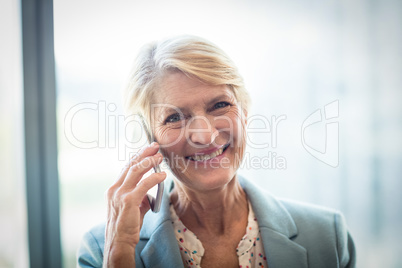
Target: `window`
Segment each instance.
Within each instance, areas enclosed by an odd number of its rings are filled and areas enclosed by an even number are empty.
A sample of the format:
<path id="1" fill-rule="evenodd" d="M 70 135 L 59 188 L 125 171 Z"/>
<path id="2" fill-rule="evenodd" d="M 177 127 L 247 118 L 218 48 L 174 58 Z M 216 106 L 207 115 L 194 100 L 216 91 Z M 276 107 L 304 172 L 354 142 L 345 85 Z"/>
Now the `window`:
<path id="1" fill-rule="evenodd" d="M 62 241 L 65 268 L 74 265 L 75 253 L 83 233 L 105 218 L 105 204 L 103 194 L 119 172 L 128 150 L 121 142 L 124 132 L 116 119 L 122 114 L 121 93 L 136 52 L 144 42 L 175 34 L 189 33 L 202 36 L 216 43 L 237 63 L 253 101 L 249 137 L 249 162 L 243 165 L 241 172 L 276 195 L 332 207 L 343 211 L 357 245 L 358 265 L 364 267 L 397 267 L 402 261 L 397 251 L 400 247 L 395 234 L 399 234 L 401 198 L 397 190 L 401 188 L 400 176 L 402 120 L 401 106 L 397 103 L 402 99 L 400 76 L 401 38 L 399 32 L 401 3 L 373 1 L 319 1 L 311 2 L 279 1 L 259 2 L 205 1 L 189 4 L 178 1 L 127 2 L 72 1 L 56 0 L 55 5 L 55 41 L 58 87 L 59 165 L 60 173 Z M 259 167 L 251 166 L 252 156 L 259 162 Z"/>
<path id="2" fill-rule="evenodd" d="M 2 19 L 0 26 L 0 30 L 2 37 L 0 53 L 1 60 L 0 63 L 0 124 L 1 128 L 0 135 L 0 176 L 1 180 L 0 195 L 0 267 L 28 267 L 29 263 L 28 252 L 27 224 L 25 190 L 25 175 L 23 123 L 23 100 L 22 77 L 22 62 L 20 24 L 20 6 L 18 1 L 8 0 L 2 2 L 2 7 L 0 10 L 0 16 Z"/>

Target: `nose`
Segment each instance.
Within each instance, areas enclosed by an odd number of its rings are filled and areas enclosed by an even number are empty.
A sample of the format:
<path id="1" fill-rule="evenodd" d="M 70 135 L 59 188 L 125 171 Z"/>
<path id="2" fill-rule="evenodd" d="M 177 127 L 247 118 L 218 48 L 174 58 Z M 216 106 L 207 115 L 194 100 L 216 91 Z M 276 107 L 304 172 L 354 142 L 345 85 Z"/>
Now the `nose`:
<path id="1" fill-rule="evenodd" d="M 196 116 L 191 118 L 190 122 L 187 125 L 187 134 L 186 136 L 189 143 L 192 143 L 193 146 L 208 145 L 213 143 L 219 134 L 219 132 L 211 122 L 206 116 Z"/>

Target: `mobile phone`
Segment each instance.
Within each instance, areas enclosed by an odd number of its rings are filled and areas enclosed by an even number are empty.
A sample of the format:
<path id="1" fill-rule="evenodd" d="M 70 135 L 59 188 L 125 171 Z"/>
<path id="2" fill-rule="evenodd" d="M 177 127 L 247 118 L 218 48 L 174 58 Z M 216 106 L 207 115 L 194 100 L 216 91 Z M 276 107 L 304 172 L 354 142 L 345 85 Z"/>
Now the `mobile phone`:
<path id="1" fill-rule="evenodd" d="M 162 180 L 162 182 L 151 188 L 147 193 L 147 197 L 152 211 L 155 213 L 159 212 L 161 205 L 164 188 L 164 183 Z M 146 138 L 148 143 L 150 144 L 155 141 L 148 125 L 145 120 L 143 116 L 139 115 L 140 121 L 141 121 L 142 131 Z M 153 171 L 157 173 L 161 172 L 161 169 L 159 165 L 155 165 L 157 166 L 153 167 Z M 149 175 L 153 173 L 154 172 L 147 172 L 144 176 L 144 177 Z"/>

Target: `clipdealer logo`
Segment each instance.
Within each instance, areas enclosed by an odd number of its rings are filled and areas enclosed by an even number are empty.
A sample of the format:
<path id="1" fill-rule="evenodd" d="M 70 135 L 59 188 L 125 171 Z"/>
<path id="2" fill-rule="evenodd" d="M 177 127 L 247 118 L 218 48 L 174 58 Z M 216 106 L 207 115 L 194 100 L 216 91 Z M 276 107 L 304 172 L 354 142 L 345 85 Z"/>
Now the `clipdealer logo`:
<path id="1" fill-rule="evenodd" d="M 127 159 L 127 152 L 140 149 L 147 143 L 143 137 L 136 137 L 133 141 L 133 136 L 129 129 L 138 129 L 142 127 L 141 123 L 136 116 L 125 116 L 116 113 L 117 107 L 114 103 L 107 104 L 105 100 L 97 103 L 92 103 L 88 102 L 76 104 L 69 109 L 65 116 L 64 125 L 64 134 L 69 143 L 78 148 L 84 149 L 101 148 L 118 148 L 118 159 L 123 160 Z M 312 156 L 323 163 L 335 168 L 339 165 L 339 101 L 336 100 L 325 105 L 323 109 L 317 109 L 304 120 L 301 126 L 301 143 L 304 149 Z M 262 115 L 253 115 L 247 118 L 248 123 L 246 129 L 246 142 L 249 147 L 253 149 L 262 149 L 269 154 L 265 156 L 258 156 L 245 154 L 242 165 L 246 168 L 283 169 L 287 169 L 287 164 L 286 157 L 281 155 L 274 151 L 278 145 L 278 133 L 279 123 L 287 121 L 287 116 L 285 115 L 267 117 Z M 79 137 L 73 127 L 73 121 L 79 117 L 86 114 L 91 114 L 97 116 L 97 130 L 95 135 L 90 138 Z M 321 130 L 318 135 L 314 135 L 313 129 L 317 129 Z M 230 125 L 230 136 L 234 130 L 232 125 Z M 209 131 L 209 129 L 202 129 L 199 131 Z"/>
<path id="2" fill-rule="evenodd" d="M 336 100 L 324 106 L 324 112 L 320 109 L 318 109 L 308 116 L 304 121 L 301 128 L 301 141 L 303 146 L 305 150 L 318 160 L 330 166 L 336 168 L 339 164 L 339 102 L 340 101 Z M 312 145 L 307 142 L 308 138 L 308 134 L 305 133 L 310 128 L 317 125 L 320 127 L 325 129 L 324 140 L 324 144 L 320 147 L 324 149 L 320 149 Z"/>

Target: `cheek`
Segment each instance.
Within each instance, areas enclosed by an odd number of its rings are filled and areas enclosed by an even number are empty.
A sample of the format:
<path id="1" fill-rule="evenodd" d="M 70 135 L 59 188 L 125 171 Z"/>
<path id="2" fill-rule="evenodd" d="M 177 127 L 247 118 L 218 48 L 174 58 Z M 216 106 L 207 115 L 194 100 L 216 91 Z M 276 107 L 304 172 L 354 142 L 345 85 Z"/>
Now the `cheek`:
<path id="1" fill-rule="evenodd" d="M 160 127 L 155 129 L 155 140 L 159 143 L 161 151 L 164 155 L 165 157 L 169 155 L 170 153 L 174 153 L 174 155 L 178 155 L 178 149 L 183 140 L 184 132 L 180 129 L 174 129 L 164 128 Z"/>
<path id="2" fill-rule="evenodd" d="M 155 130 L 155 136 L 156 140 L 160 145 L 160 151 L 164 157 L 165 162 L 172 173 L 177 177 L 183 176 L 183 170 L 186 170 L 187 166 L 184 160 L 181 155 L 186 141 L 182 133 L 181 129 L 160 128 Z"/>
<path id="3" fill-rule="evenodd" d="M 230 111 L 223 116 L 217 117 L 215 126 L 224 137 L 226 139 L 234 146 L 237 146 L 245 143 L 246 120 L 244 115 L 239 109 L 235 108 Z"/>

